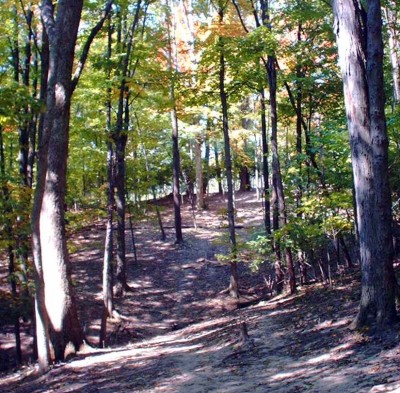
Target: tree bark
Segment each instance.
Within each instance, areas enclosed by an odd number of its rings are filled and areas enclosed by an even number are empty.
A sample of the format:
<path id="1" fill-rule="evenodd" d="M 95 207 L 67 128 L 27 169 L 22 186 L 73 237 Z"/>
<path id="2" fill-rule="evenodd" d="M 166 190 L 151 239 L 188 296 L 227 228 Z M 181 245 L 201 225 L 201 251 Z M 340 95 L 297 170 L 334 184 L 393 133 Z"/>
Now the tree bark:
<path id="1" fill-rule="evenodd" d="M 399 33 L 398 27 L 396 25 L 397 21 L 398 13 L 396 9 L 396 2 L 391 0 L 387 0 L 387 5 L 383 8 L 388 30 L 389 39 L 388 39 L 390 59 L 392 67 L 392 75 L 393 83 L 394 99 L 396 104 L 400 104 L 400 63 L 399 52 L 400 50 Z"/>
<path id="2" fill-rule="evenodd" d="M 395 295 L 395 279 L 393 265 L 391 198 L 388 177 L 388 143 L 384 110 L 383 55 L 381 9 L 379 0 L 367 0 L 367 11 L 363 9 L 361 2 L 346 0 L 333 0 L 333 7 L 335 22 L 335 30 L 338 46 L 340 63 L 344 84 L 344 91 L 347 119 L 350 136 L 354 181 L 361 264 L 361 296 L 359 312 L 352 326 L 359 327 L 375 324 L 388 326 L 396 320 Z"/>
<path id="3" fill-rule="evenodd" d="M 281 228 L 287 224 L 287 218 L 283 186 L 281 173 L 277 139 L 278 125 L 277 102 L 276 98 L 277 88 L 276 59 L 274 55 L 269 55 L 266 64 L 266 68 L 269 86 L 270 100 L 271 132 L 272 171 L 272 184 L 274 196 L 276 200 L 273 206 L 274 211 L 273 215 L 279 217 L 279 224 Z M 285 256 L 288 273 L 288 281 L 290 294 L 296 292 L 296 283 L 293 259 L 291 250 L 289 246 L 285 246 Z M 268 6 L 267 1 L 262 0 L 262 19 L 264 24 L 269 24 Z M 278 262 L 280 258 L 280 254 L 278 251 L 277 256 Z M 278 248 L 279 244 L 275 247 Z"/>
<path id="4" fill-rule="evenodd" d="M 261 126 L 262 148 L 263 159 L 262 162 L 262 172 L 264 187 L 264 226 L 266 234 L 269 235 L 271 234 L 271 209 L 270 194 L 269 173 L 269 169 L 268 156 L 269 152 L 267 136 L 266 106 L 265 103 L 265 93 L 263 88 L 260 91 L 261 117 Z"/>
<path id="5" fill-rule="evenodd" d="M 50 118 L 53 114 L 49 111 L 45 114 L 41 114 L 39 118 L 38 137 L 37 166 L 36 188 L 35 189 L 31 217 L 32 239 L 32 251 L 34 262 L 35 302 L 35 321 L 36 341 L 39 371 L 43 372 L 47 370 L 50 364 L 50 349 L 49 324 L 45 301 L 45 288 L 41 250 L 40 235 L 40 218 L 47 166 L 47 158 Z M 50 53 L 48 36 L 46 30 L 47 29 L 43 29 L 42 36 L 41 65 L 41 77 L 40 100 L 47 103 L 48 97 L 47 98 L 48 76 L 52 87 L 50 92 L 54 92 L 55 76 L 54 66 L 50 72 Z M 54 93 L 49 96 L 51 100 L 50 110 L 54 111 Z M 47 127 L 44 126 L 47 117 Z"/>
<path id="6" fill-rule="evenodd" d="M 170 111 L 172 128 L 172 144 L 173 166 L 173 191 L 174 213 L 174 218 L 176 239 L 174 243 L 179 244 L 183 243 L 183 241 L 181 211 L 180 184 L 180 170 L 181 172 L 180 164 L 179 141 L 179 135 L 178 120 L 176 108 L 175 87 L 175 76 L 176 68 L 173 59 L 173 38 L 171 30 L 169 5 L 167 0 L 167 13 L 168 45 L 168 69 L 171 74 L 170 87 L 169 91 L 170 95 L 171 109 Z"/>
<path id="7" fill-rule="evenodd" d="M 56 19 L 54 19 L 54 12 L 52 4 L 48 1 L 44 1 L 42 5 L 42 17 L 49 37 L 50 47 L 50 65 L 48 82 L 47 109 L 44 127 L 45 139 L 44 143 L 48 142 L 48 149 L 43 152 L 41 169 L 46 171 L 40 174 L 44 186 L 40 214 L 40 233 L 41 255 L 43 266 L 43 277 L 45 284 L 45 302 L 50 324 L 51 339 L 56 360 L 63 360 L 65 347 L 71 341 L 77 350 L 83 341 L 83 334 L 78 318 L 72 284 L 69 257 L 67 249 L 65 233 L 64 206 L 66 183 L 66 168 L 68 152 L 68 142 L 71 98 L 73 91 L 71 81 L 75 45 L 83 1 L 67 1 L 58 6 Z"/>
<path id="8" fill-rule="evenodd" d="M 230 263 L 231 271 L 229 291 L 231 296 L 235 298 L 239 298 L 239 289 L 237 265 L 236 256 L 237 258 L 237 250 L 234 213 L 233 188 L 232 166 L 228 117 L 228 105 L 227 96 L 225 88 L 225 62 L 223 38 L 219 37 L 220 60 L 219 67 L 219 89 L 221 104 L 224 141 L 225 161 L 225 166 L 227 182 L 227 211 L 228 221 L 232 260 Z M 219 18 L 219 23 L 223 23 L 224 13 L 224 9 L 221 5 L 218 10 Z"/>
<path id="9" fill-rule="evenodd" d="M 32 245 L 35 264 L 35 277 L 36 291 L 35 296 L 39 365 L 44 371 L 49 365 L 49 331 L 56 361 L 63 360 L 66 346 L 71 342 L 76 350 L 83 342 L 83 332 L 78 319 L 74 292 L 71 281 L 71 271 L 65 233 L 64 207 L 66 183 L 66 172 L 68 152 L 70 109 L 72 95 L 80 74 L 72 80 L 75 47 L 82 9 L 83 1 L 66 0 L 58 3 L 56 13 L 51 1 L 43 0 L 41 4 L 41 13 L 43 24 L 49 39 L 49 64 L 47 81 L 46 108 L 42 124 L 43 128 L 39 138 L 38 161 L 38 171 L 32 215 Z M 81 71 L 85 61 L 80 62 Z M 94 40 L 92 34 L 87 41 Z"/>
<path id="10" fill-rule="evenodd" d="M 221 168 L 219 162 L 219 154 L 218 145 L 215 141 L 214 146 L 214 151 L 215 163 L 217 179 L 218 187 L 218 193 L 219 195 L 223 195 L 222 178 Z"/>
<path id="11" fill-rule="evenodd" d="M 103 296 L 103 313 L 101 323 L 100 336 L 99 341 L 100 347 L 104 347 L 106 339 L 107 321 L 108 317 L 112 316 L 114 308 L 113 289 L 113 215 L 115 203 L 114 188 L 114 156 L 112 140 L 112 125 L 111 114 L 112 110 L 111 97 L 112 92 L 110 86 L 107 91 L 107 132 L 108 136 L 107 145 L 107 178 L 108 182 L 107 197 L 108 201 L 107 210 L 107 221 L 105 243 L 104 251 L 102 284 Z M 111 60 L 112 50 L 112 33 L 111 18 L 109 18 L 108 29 L 107 54 L 107 60 Z M 108 67 L 107 74 L 108 81 L 111 77 L 111 67 Z"/>
<path id="12" fill-rule="evenodd" d="M 126 260 L 125 227 L 126 209 L 126 164 L 125 160 L 126 154 L 126 146 L 128 138 L 128 132 L 130 120 L 129 109 L 129 104 L 130 90 L 127 82 L 127 78 L 132 76 L 129 71 L 133 49 L 133 39 L 138 26 L 140 10 L 141 10 L 141 0 L 139 0 L 136 6 L 134 18 L 128 32 L 128 36 L 126 46 L 121 42 L 122 26 L 126 21 L 119 20 L 119 30 L 118 34 L 119 38 L 119 42 L 124 52 L 120 66 L 120 74 L 121 82 L 119 88 L 119 94 L 117 112 L 117 117 L 114 131 L 112 135 L 115 145 L 115 184 L 117 191 L 115 196 L 117 211 L 117 242 L 115 286 L 115 295 L 120 296 L 126 291 L 132 290 L 127 283 Z"/>
<path id="13" fill-rule="evenodd" d="M 196 182 L 197 210 L 201 210 L 205 209 L 204 186 L 203 181 L 203 174 L 202 161 L 201 148 L 203 141 L 201 136 L 197 136 L 195 143 L 195 151 L 196 173 Z"/>

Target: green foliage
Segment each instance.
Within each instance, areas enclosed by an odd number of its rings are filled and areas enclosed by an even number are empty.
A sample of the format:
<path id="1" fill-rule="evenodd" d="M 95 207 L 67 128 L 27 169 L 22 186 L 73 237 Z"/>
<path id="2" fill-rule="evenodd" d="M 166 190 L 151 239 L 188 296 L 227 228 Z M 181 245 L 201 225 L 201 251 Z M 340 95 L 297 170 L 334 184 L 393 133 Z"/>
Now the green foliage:
<path id="1" fill-rule="evenodd" d="M 90 208 L 86 207 L 85 209 L 75 210 L 69 210 L 65 213 L 65 217 L 67 222 L 68 231 L 72 233 L 83 229 L 91 226 L 97 221 L 101 221 L 107 216 L 107 212 L 103 209 L 94 208 Z"/>

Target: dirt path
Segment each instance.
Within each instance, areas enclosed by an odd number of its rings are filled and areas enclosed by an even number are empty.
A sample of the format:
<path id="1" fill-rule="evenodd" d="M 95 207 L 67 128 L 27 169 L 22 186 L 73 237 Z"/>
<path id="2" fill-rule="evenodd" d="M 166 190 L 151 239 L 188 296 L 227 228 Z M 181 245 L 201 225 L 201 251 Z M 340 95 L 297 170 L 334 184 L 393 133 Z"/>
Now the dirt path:
<path id="1" fill-rule="evenodd" d="M 54 369 L 38 379 L 21 381 L 21 375 L 14 376 L 15 384 L 11 375 L 0 383 L 0 391 L 17 393 L 40 392 L 110 392 L 214 393 L 272 392 L 276 393 L 303 392 L 380 392 L 397 391 L 400 387 L 398 372 L 400 351 L 394 342 L 386 337 L 369 341 L 366 337 L 353 334 L 347 328 L 349 320 L 339 312 L 337 320 L 326 320 L 313 324 L 308 320 L 299 320 L 299 310 L 304 302 L 302 297 L 309 296 L 308 302 L 321 293 L 313 292 L 309 294 L 302 293 L 296 297 L 271 301 L 246 309 L 238 310 L 221 317 L 208 320 L 191 326 L 130 345 L 113 349 L 92 351 Z M 243 321 L 248 325 L 251 344 L 239 345 L 238 340 L 239 324 Z M 349 294 L 348 290 L 342 288 L 325 294 L 330 304 L 333 297 L 341 296 L 341 301 Z M 314 314 L 312 318 L 319 318 Z"/>
<path id="2" fill-rule="evenodd" d="M 172 224 L 168 221 L 168 240 L 162 243 L 151 219 L 136 225 L 135 231 L 138 253 L 138 263 L 134 265 L 131 247 L 129 257 L 129 283 L 134 290 L 115 302 L 123 317 L 122 321 L 109 323 L 108 347 L 103 349 L 90 349 L 64 364 L 57 365 L 47 374 L 38 378 L 32 377 L 33 367 L 28 367 L 13 374 L 3 375 L 0 381 L 0 391 L 18 393 L 45 392 L 92 392 L 233 393 L 273 392 L 280 393 L 311 392 L 379 392 L 400 391 L 400 350 L 397 334 L 385 333 L 373 336 L 363 333 L 352 332 L 348 326 L 355 313 L 359 296 L 357 281 L 349 276 L 338 280 L 333 288 L 322 286 L 303 287 L 296 296 L 275 298 L 253 306 L 239 309 L 221 292 L 228 285 L 229 267 L 217 263 L 216 254 L 223 251 L 224 247 L 220 240 L 226 233 L 219 212 L 224 203 L 213 198 L 213 207 L 197 218 L 198 229 L 190 227 L 191 211 L 185 206 L 184 220 L 188 227 L 184 229 L 185 245 L 179 248 L 174 245 Z M 97 343 L 101 311 L 101 273 L 103 230 L 94 227 L 77 235 L 73 240 L 79 248 L 79 252 L 72 255 L 81 318 L 90 342 Z M 259 203 L 255 201 L 254 194 L 243 194 L 238 197 L 237 205 L 242 237 L 249 236 L 248 232 L 261 217 Z M 245 266 L 240 267 L 240 277 L 242 286 L 253 291 L 247 297 L 260 296 L 265 289 L 260 274 L 254 274 Z M 243 322 L 247 325 L 250 341 L 241 342 L 240 327 Z M 169 218 L 169 211 L 165 210 L 163 214 Z"/>

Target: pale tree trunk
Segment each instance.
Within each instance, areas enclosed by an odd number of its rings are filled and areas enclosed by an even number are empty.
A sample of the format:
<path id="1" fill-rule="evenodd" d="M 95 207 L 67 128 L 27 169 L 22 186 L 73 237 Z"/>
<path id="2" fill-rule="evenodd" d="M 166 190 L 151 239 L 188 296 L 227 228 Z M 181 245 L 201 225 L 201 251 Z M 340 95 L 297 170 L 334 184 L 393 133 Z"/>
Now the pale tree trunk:
<path id="1" fill-rule="evenodd" d="M 341 69 L 344 82 L 344 94 L 352 157 L 361 264 L 361 296 L 359 312 L 354 322 L 355 327 L 367 326 L 375 323 L 379 325 L 390 324 L 396 320 L 395 295 L 395 279 L 393 265 L 391 198 L 388 177 L 388 143 L 384 110 L 383 59 L 381 8 L 379 0 L 367 0 L 367 12 L 362 7 L 361 2 L 349 0 L 333 0 L 333 6 L 335 21 L 335 28 Z"/>
<path id="2" fill-rule="evenodd" d="M 103 293 L 103 311 L 100 334 L 100 347 L 104 347 L 106 338 L 106 334 L 107 318 L 112 316 L 114 311 L 113 288 L 113 268 L 112 264 L 113 254 L 113 214 L 115 199 L 114 201 L 113 160 L 112 142 L 108 142 L 107 164 L 108 180 L 109 185 L 108 190 L 107 222 L 104 252 L 103 269 L 103 279 L 102 283 Z"/>
<path id="3" fill-rule="evenodd" d="M 107 174 L 108 186 L 107 195 L 108 199 L 107 212 L 107 221 L 105 243 L 104 250 L 102 291 L 103 289 L 103 313 L 101 323 L 100 336 L 99 341 L 100 347 L 104 347 L 106 338 L 107 328 L 107 318 L 111 317 L 114 309 L 113 288 L 113 267 L 112 263 L 113 257 L 113 213 L 115 204 L 114 187 L 114 155 L 111 135 L 112 133 L 111 129 L 112 125 L 111 116 L 112 109 L 111 98 L 111 86 L 107 91 L 107 132 L 108 136 L 107 145 Z M 112 35 L 111 18 L 109 18 L 108 29 L 107 56 L 107 60 L 111 60 L 112 50 Z M 108 67 L 107 78 L 109 81 L 111 77 L 111 67 Z"/>
<path id="4" fill-rule="evenodd" d="M 397 23 L 398 14 L 396 1 L 390 0 L 386 0 L 386 4 L 384 8 L 383 8 L 387 26 L 387 29 L 389 37 L 388 41 L 389 45 L 389 51 L 392 68 L 393 83 L 394 97 L 396 104 L 400 104 L 400 41 L 399 43 L 400 37 L 399 36 L 400 34 Z"/>
<path id="5" fill-rule="evenodd" d="M 65 233 L 64 206 L 66 183 L 66 171 L 68 152 L 69 128 L 71 98 L 86 59 L 88 50 L 95 34 L 101 27 L 105 17 L 93 29 L 84 48 L 75 76 L 72 80 L 75 44 L 83 5 L 83 1 L 67 0 L 58 4 L 56 14 L 51 0 L 43 0 L 41 6 L 42 20 L 48 36 L 50 51 L 48 76 L 46 109 L 38 152 L 38 171 L 32 217 L 32 244 L 35 263 L 36 291 L 35 296 L 37 323 L 37 333 L 39 364 L 43 370 L 49 366 L 49 343 L 47 334 L 49 330 L 56 361 L 63 360 L 66 346 L 70 342 L 76 350 L 83 342 L 83 332 L 78 319 L 74 293 L 71 281 L 71 273 Z M 108 10 L 112 7 L 109 1 Z"/>
<path id="6" fill-rule="evenodd" d="M 205 209 L 204 187 L 203 180 L 203 169 L 201 151 L 203 140 L 202 132 L 199 132 L 195 139 L 195 161 L 196 183 L 196 201 L 197 209 L 201 210 Z M 188 32 L 186 43 L 189 48 L 188 50 L 191 63 L 192 79 L 193 87 L 196 83 L 196 79 L 194 69 L 196 68 L 195 43 L 195 37 L 193 15 L 193 9 L 192 0 L 183 0 L 182 2 L 184 10 L 186 23 Z M 193 119 L 198 125 L 198 117 Z"/>
<path id="7" fill-rule="evenodd" d="M 228 117 L 228 105 L 227 96 L 225 88 L 225 68 L 224 45 L 223 39 L 221 36 L 219 39 L 220 61 L 219 68 L 219 89 L 222 113 L 222 120 L 224 140 L 225 162 L 225 166 L 227 182 L 227 211 L 232 260 L 230 263 L 231 271 L 229 291 L 230 295 L 235 298 L 239 298 L 239 288 L 237 264 L 237 248 L 235 228 L 234 209 L 234 196 L 231 153 Z M 220 6 L 218 10 L 219 18 L 219 23 L 222 24 L 224 16 L 224 7 Z"/>
<path id="8" fill-rule="evenodd" d="M 48 317 L 45 305 L 45 298 L 43 268 L 40 241 L 40 216 L 44 187 L 44 178 L 46 171 L 46 158 L 48 146 L 48 136 L 43 134 L 45 115 L 41 114 L 39 118 L 38 137 L 37 168 L 36 186 L 35 191 L 31 217 L 32 237 L 32 251 L 34 262 L 35 302 L 35 318 L 36 350 L 38 358 L 39 371 L 43 372 L 47 370 L 50 364 L 50 355 L 48 323 Z M 41 79 L 40 98 L 42 102 L 47 101 L 47 75 L 52 76 L 49 72 L 49 64 L 50 60 L 49 45 L 48 37 L 45 29 L 43 29 L 42 36 L 41 65 Z M 47 116 L 51 115 L 48 112 Z"/>
<path id="9" fill-rule="evenodd" d="M 63 360 L 65 347 L 71 341 L 77 350 L 83 341 L 83 333 L 78 319 L 75 301 L 75 297 L 71 282 L 70 265 L 66 242 L 64 216 L 64 203 L 66 184 L 66 168 L 68 152 L 68 141 L 71 97 L 72 93 L 71 78 L 75 45 L 82 7 L 82 1 L 67 1 L 58 7 L 55 23 L 52 22 L 54 16 L 52 5 L 47 1 L 43 4 L 42 15 L 49 38 L 50 44 L 50 66 L 48 84 L 47 110 L 44 128 L 44 137 L 48 143 L 47 155 L 41 157 L 47 162 L 41 168 L 47 167 L 45 172 L 38 175 L 44 177 L 44 185 L 42 203 L 40 214 L 40 232 L 41 254 L 43 266 L 43 276 L 45 284 L 45 297 L 46 309 L 49 317 L 51 340 L 56 360 Z"/>

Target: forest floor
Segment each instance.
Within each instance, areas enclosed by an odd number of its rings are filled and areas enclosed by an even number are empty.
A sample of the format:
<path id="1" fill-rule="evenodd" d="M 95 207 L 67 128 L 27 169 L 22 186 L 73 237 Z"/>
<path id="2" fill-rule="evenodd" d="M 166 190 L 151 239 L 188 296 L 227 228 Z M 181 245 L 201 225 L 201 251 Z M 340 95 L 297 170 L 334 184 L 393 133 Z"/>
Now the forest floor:
<path id="1" fill-rule="evenodd" d="M 108 323 L 108 341 L 106 347 L 99 349 L 87 346 L 75 357 L 55 366 L 45 375 L 36 378 L 34 364 L 0 375 L 0 392 L 30 393 L 35 392 L 103 392 L 222 393 L 273 392 L 282 393 L 315 392 L 400 392 L 400 346 L 397 332 L 352 331 L 349 326 L 356 313 L 359 296 L 359 285 L 356 273 L 336 277 L 332 285 L 314 284 L 301 287 L 295 296 L 282 295 L 269 298 L 265 282 L 268 273 L 252 272 L 244 263 L 239 267 L 240 284 L 244 291 L 240 307 L 222 291 L 228 286 L 230 268 L 217 260 L 216 254 L 226 252 L 225 203 L 220 196 L 212 196 L 208 201 L 209 209 L 195 215 L 198 228 L 194 228 L 190 204 L 183 205 L 184 245 L 175 246 L 171 207 L 166 199 L 162 204 L 167 240 L 162 242 L 153 214 L 133 226 L 138 260 L 134 262 L 131 234 L 127 230 L 128 264 L 128 281 L 133 290 L 114 302 L 123 318 Z M 93 220 L 92 226 L 74 234 L 70 240 L 72 262 L 80 315 L 89 343 L 97 347 L 102 309 L 101 296 L 101 279 L 104 231 L 104 222 Z M 245 241 L 262 222 L 262 206 L 253 192 L 237 194 L 238 235 Z M 1 350 L 11 346 L 12 335 L 0 332 Z M 243 323 L 247 326 L 249 340 L 243 339 Z M 264 299 L 256 304 L 250 304 L 259 297 Z"/>

